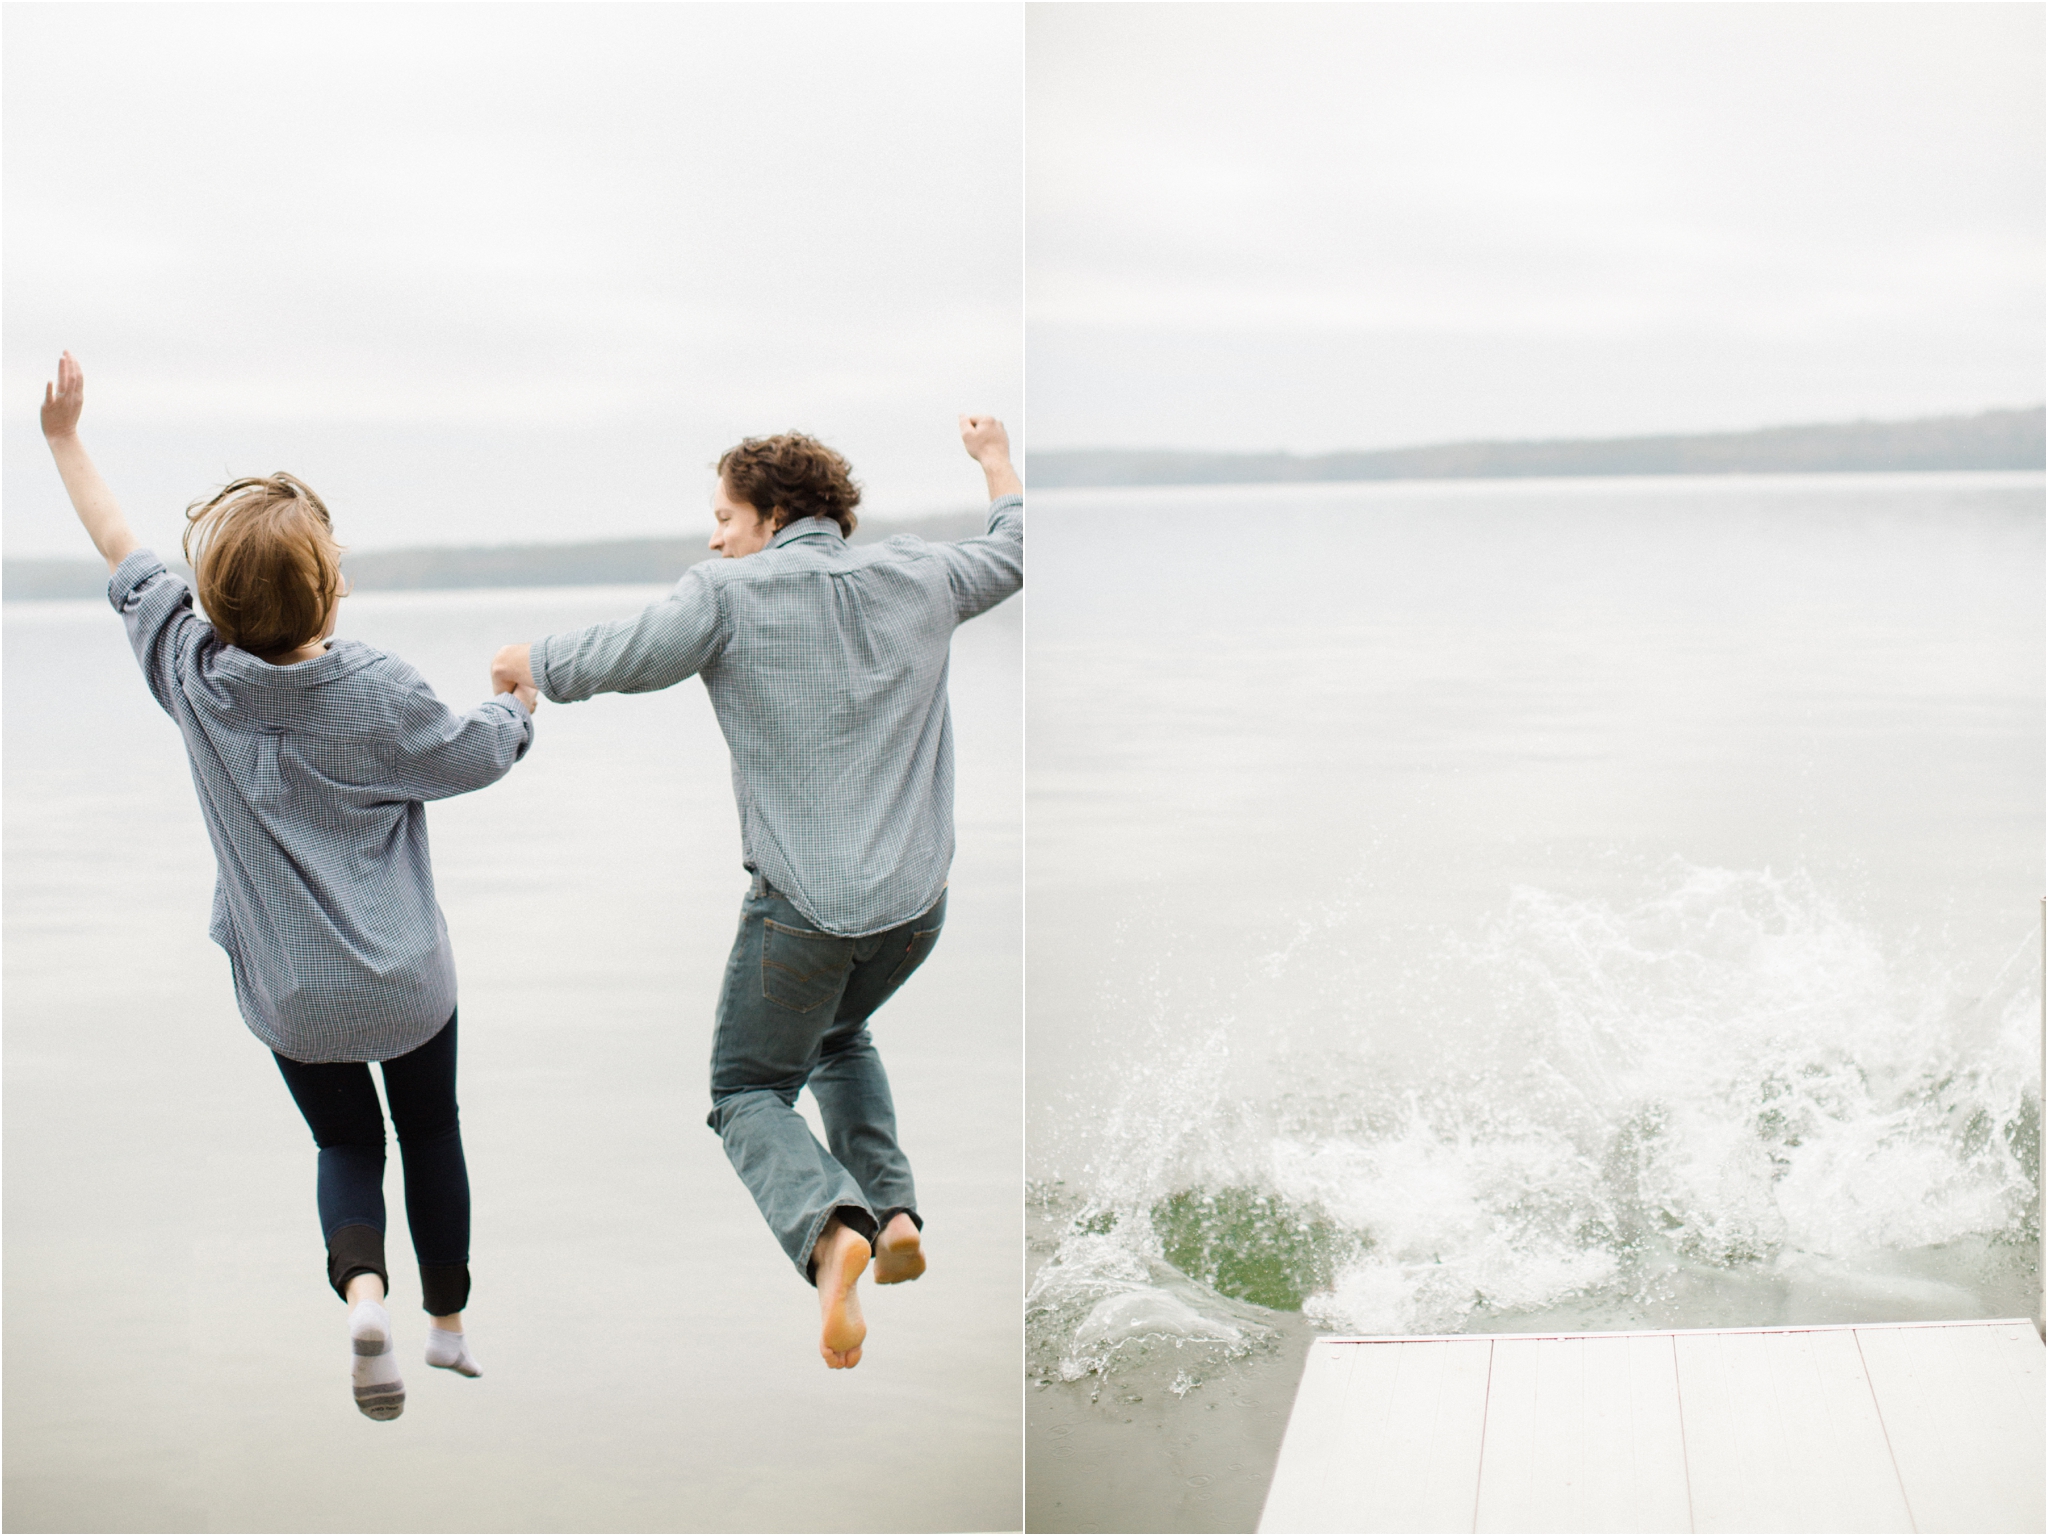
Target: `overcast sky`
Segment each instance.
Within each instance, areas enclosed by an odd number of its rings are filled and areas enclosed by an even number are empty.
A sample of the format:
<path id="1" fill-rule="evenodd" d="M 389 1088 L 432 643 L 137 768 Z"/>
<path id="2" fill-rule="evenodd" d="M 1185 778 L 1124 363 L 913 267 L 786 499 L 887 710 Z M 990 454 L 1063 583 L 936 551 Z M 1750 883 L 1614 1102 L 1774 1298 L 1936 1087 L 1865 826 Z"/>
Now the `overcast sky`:
<path id="1" fill-rule="evenodd" d="M 64 347 L 87 371 L 86 437 L 146 539 L 174 543 L 183 505 L 231 475 L 291 468 L 322 492 L 352 546 L 558 540 L 708 530 L 709 461 L 741 435 L 803 427 L 850 454 L 874 515 L 977 505 L 982 479 L 957 443 L 956 413 L 991 410 L 1015 422 L 1022 411 L 1022 7 L 1014 5 L 90 5 L 10 5 L 4 9 L 4 512 L 10 554 L 87 554 L 39 440 L 34 406 Z"/>
<path id="2" fill-rule="evenodd" d="M 2027 406 L 2043 399 L 2043 7 L 2037 4 L 1721 4 L 1032 5 L 1027 16 L 1029 380 L 1033 444 L 1323 450 L 1474 438 L 1623 434 Z"/>

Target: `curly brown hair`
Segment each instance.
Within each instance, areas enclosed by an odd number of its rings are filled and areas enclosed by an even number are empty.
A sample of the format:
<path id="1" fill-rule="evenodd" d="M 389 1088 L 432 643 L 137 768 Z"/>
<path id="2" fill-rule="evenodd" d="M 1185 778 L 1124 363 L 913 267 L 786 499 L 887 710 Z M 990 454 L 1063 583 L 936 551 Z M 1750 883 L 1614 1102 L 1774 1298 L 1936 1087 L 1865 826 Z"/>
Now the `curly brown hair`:
<path id="1" fill-rule="evenodd" d="M 332 604 L 342 594 L 341 547 L 334 538 L 329 513 L 318 496 L 297 477 L 284 472 L 235 480 L 210 498 L 190 505 L 182 547 L 195 576 L 201 604 L 220 639 L 262 658 L 293 651 L 319 637 Z"/>
<path id="2" fill-rule="evenodd" d="M 776 529 L 811 516 L 828 517 L 838 522 L 842 535 L 850 536 L 858 522 L 854 511 L 862 495 L 846 457 L 809 435 L 793 431 L 772 436 L 747 438 L 721 456 L 716 467 L 731 497 L 751 506 Z"/>

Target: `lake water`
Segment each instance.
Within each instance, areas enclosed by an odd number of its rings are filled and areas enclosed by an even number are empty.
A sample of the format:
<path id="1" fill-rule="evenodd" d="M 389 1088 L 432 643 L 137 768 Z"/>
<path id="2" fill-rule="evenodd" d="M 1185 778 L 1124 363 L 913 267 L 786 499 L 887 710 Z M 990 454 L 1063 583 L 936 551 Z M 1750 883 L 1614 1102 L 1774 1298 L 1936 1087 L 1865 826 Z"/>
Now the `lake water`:
<path id="1" fill-rule="evenodd" d="M 1014 601 L 961 629 L 952 649 L 960 832 L 945 941 L 876 1023 L 929 1225 L 930 1272 L 916 1284 L 868 1292 L 869 1343 L 857 1370 L 829 1373 L 817 1356 L 815 1295 L 794 1277 L 704 1122 L 712 1008 L 744 885 L 726 752 L 701 686 L 540 709 L 536 747 L 501 785 L 430 809 L 435 871 L 461 974 L 463 1122 L 475 1200 L 471 1337 L 485 1376 L 472 1382 L 420 1364 L 424 1331 L 395 1165 L 387 1176 L 396 1318 L 410 1401 L 396 1424 L 362 1419 L 348 1397 L 344 1310 L 325 1285 L 309 1136 L 265 1051 L 236 1016 L 223 954 L 205 939 L 213 866 L 176 731 L 150 700 L 105 603 L 16 604 L 5 608 L 5 1503 L 8 1528 L 46 1530 L 1014 1530 L 1019 1518 L 1021 1410 L 1021 605 Z M 479 699 L 496 645 L 634 611 L 658 588 L 358 595 L 345 604 L 341 630 L 409 659 L 458 707 Z"/>
<path id="2" fill-rule="evenodd" d="M 2043 478 L 2038 475 L 1908 475 L 1069 491 L 1035 498 L 1027 694 L 1029 1091 L 1028 1524 L 1032 1529 L 1249 1529 L 1261 1504 L 1307 1339 L 1316 1332 L 1414 1333 L 2030 1315 L 2037 1313 L 2044 733 Z"/>

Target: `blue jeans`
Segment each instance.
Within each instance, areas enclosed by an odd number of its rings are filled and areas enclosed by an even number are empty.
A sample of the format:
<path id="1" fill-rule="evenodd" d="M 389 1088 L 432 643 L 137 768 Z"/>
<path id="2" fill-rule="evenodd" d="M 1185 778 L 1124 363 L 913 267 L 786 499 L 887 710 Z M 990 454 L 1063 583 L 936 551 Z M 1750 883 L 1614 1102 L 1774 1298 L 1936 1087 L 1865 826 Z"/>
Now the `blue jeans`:
<path id="1" fill-rule="evenodd" d="M 722 986 L 711 1063 L 712 1110 L 707 1123 L 720 1134 L 727 1155 L 791 1261 L 811 1281 L 813 1247 L 833 1215 L 871 1240 L 900 1211 L 921 1226 L 909 1164 L 897 1142 L 893 1103 L 885 1071 L 868 1033 L 868 1019 L 928 956 L 938 940 L 945 914 L 945 892 L 925 914 L 880 934 L 854 940 L 817 931 L 793 904 L 758 878 L 746 899 Z M 808 1084 L 826 1128 L 829 1147 L 821 1147 L 793 1105 Z"/>

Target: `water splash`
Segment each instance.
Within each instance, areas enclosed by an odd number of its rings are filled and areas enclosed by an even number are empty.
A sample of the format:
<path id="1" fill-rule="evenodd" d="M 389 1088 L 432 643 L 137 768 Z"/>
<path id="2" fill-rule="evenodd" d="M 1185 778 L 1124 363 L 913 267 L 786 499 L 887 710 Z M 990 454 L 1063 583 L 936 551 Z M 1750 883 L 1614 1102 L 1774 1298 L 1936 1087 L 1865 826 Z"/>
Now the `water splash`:
<path id="1" fill-rule="evenodd" d="M 1960 987 L 1948 959 L 1884 945 L 1803 876 L 1673 865 L 1645 899 L 1623 903 L 1520 887 L 1476 933 L 1440 936 L 1371 988 L 1359 976 L 1388 952 L 1341 907 L 1255 958 L 1238 989 L 1210 988 L 1216 1010 L 1195 1030 L 1186 996 L 1161 985 L 1085 1176 L 1065 1198 L 1066 1233 L 1032 1289 L 1034 1349 L 1042 1331 L 1060 1376 L 1107 1369 L 1145 1338 L 1249 1348 L 1263 1307 L 1299 1308 L 1320 1328 L 1361 1332 L 1450 1332 L 1560 1314 L 1585 1327 L 1738 1321 L 1803 1284 L 1803 1305 L 1971 1307 L 1975 1270 L 2032 1266 L 2040 1135 L 2037 1044 L 2040 997 L 2028 943 L 1989 981 Z M 1910 1257 L 1947 1246 L 1962 1255 L 1940 1281 L 1913 1277 Z M 1271 996 L 1283 1022 L 1261 1019 L 1260 997 Z"/>

